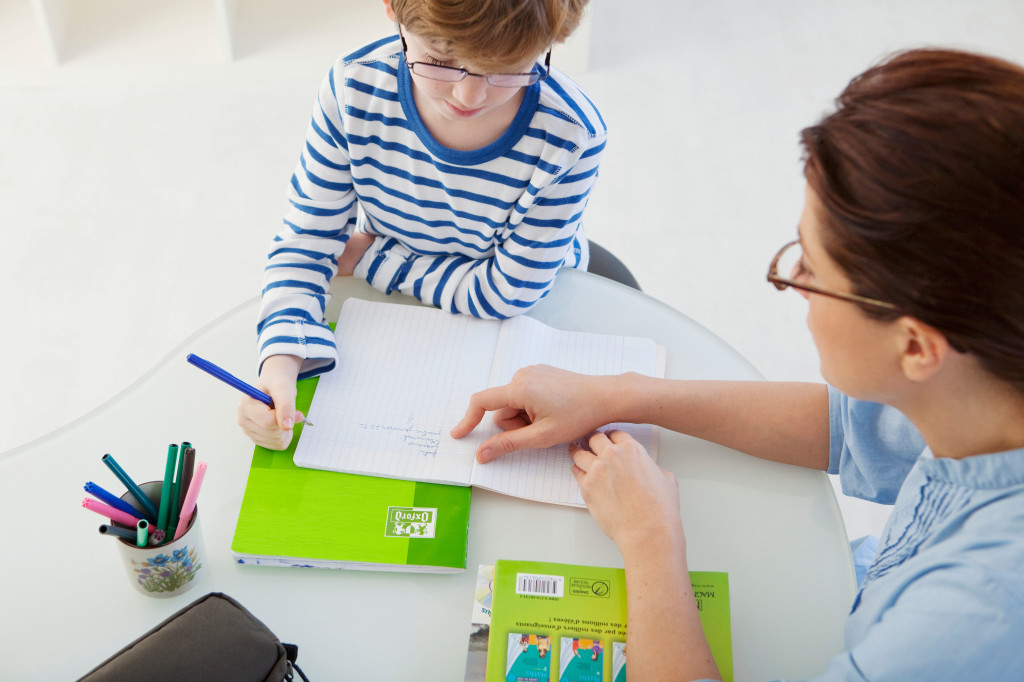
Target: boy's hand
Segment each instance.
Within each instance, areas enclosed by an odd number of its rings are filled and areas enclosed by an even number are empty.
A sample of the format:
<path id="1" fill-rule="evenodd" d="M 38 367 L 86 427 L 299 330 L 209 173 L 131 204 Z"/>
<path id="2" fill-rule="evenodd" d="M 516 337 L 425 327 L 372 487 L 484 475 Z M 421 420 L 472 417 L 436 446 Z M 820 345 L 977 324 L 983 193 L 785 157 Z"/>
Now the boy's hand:
<path id="1" fill-rule="evenodd" d="M 486 389 L 473 395 L 465 416 L 450 432 L 454 438 L 462 438 L 473 430 L 487 411 L 496 411 L 493 418 L 495 423 L 504 430 L 482 443 L 476 452 L 477 462 L 484 463 L 511 452 L 526 449 L 547 447 L 574 440 L 614 420 L 608 418 L 602 393 L 608 390 L 601 383 L 608 378 L 582 375 L 544 365 L 538 365 L 519 369 L 508 385 Z"/>
<path id="2" fill-rule="evenodd" d="M 355 268 L 366 251 L 373 243 L 375 236 L 370 234 L 357 232 L 352 234 L 346 243 L 344 251 L 338 261 L 338 276 L 352 276 Z"/>
<path id="3" fill-rule="evenodd" d="M 302 421 L 305 417 L 302 413 L 295 410 L 296 382 L 302 359 L 294 356 L 276 355 L 265 360 L 256 387 L 270 395 L 276 408 L 272 409 L 263 403 L 244 395 L 239 402 L 237 414 L 237 423 L 251 440 L 258 445 L 273 450 L 282 450 L 288 447 L 292 438 L 294 424 Z"/>

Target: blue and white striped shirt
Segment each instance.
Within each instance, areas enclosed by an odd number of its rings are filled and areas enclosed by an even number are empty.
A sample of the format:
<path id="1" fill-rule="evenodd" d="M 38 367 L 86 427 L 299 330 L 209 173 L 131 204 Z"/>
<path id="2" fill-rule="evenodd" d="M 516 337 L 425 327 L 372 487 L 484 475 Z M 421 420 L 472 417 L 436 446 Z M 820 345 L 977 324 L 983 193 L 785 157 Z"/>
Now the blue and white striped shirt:
<path id="1" fill-rule="evenodd" d="M 560 267 L 585 268 L 590 255 L 580 219 L 597 176 L 607 132 L 598 110 L 570 79 L 553 69 L 548 78 L 526 89 L 517 115 L 500 138 L 480 150 L 460 151 L 443 147 L 428 132 L 415 106 L 411 79 L 396 35 L 372 44 L 337 61 L 322 84 L 288 195 L 290 208 L 268 254 L 258 332 L 261 364 L 270 355 L 287 354 L 305 358 L 301 378 L 329 370 L 336 362 L 333 335 L 324 320 L 324 308 L 340 254 L 353 229 L 378 235 L 354 271 L 379 290 L 400 292 L 450 312 L 501 319 L 525 312 L 548 292 Z"/>

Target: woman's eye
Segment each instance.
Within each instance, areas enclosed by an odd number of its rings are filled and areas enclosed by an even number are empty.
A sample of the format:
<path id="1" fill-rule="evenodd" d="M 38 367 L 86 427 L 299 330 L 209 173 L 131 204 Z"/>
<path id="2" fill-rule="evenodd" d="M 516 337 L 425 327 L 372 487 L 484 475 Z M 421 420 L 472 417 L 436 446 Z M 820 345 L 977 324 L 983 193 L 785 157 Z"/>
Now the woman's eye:
<path id="1" fill-rule="evenodd" d="M 790 278 L 795 280 L 802 279 L 810 279 L 813 277 L 813 273 L 807 268 L 802 257 L 797 260 L 792 269 Z"/>
<path id="2" fill-rule="evenodd" d="M 445 62 L 437 59 L 429 55 L 425 55 L 424 58 L 428 63 L 439 66 L 446 66 Z"/>

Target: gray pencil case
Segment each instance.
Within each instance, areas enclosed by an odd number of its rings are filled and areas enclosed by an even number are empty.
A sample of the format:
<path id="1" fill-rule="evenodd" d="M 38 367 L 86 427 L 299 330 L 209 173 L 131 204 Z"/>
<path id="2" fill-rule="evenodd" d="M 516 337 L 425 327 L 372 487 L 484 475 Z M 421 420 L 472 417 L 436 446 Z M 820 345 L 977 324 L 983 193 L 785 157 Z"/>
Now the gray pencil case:
<path id="1" fill-rule="evenodd" d="M 295 664 L 297 646 L 282 643 L 264 624 L 234 599 L 222 593 L 212 592 L 189 604 L 126 646 L 81 678 L 80 682 L 110 682 L 136 679 L 154 682 L 192 680 L 200 681 L 275 682 L 293 679 L 293 672 L 307 682 L 307 678 Z"/>

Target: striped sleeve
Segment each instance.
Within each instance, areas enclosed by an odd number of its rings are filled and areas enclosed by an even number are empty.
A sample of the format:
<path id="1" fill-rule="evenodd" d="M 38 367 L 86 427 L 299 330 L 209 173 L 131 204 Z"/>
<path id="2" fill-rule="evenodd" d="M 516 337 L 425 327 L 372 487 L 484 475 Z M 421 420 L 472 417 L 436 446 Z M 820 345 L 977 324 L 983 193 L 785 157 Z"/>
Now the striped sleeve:
<path id="1" fill-rule="evenodd" d="M 598 174 L 599 163 L 605 144 L 605 134 L 603 130 L 590 136 L 589 145 L 579 150 L 574 163 L 557 175 L 553 181 L 540 188 L 532 184 L 513 208 L 509 223 L 490 257 L 474 258 L 459 254 L 443 253 L 430 254 L 416 253 L 393 237 L 378 238 L 362 260 L 355 274 L 366 278 L 373 287 L 386 292 L 398 291 L 450 312 L 490 319 L 502 319 L 524 313 L 546 295 L 561 267 L 585 267 L 588 251 L 581 227 L 583 213 Z"/>
<path id="2" fill-rule="evenodd" d="M 314 106 L 303 149 L 291 179 L 287 195 L 289 205 L 284 218 L 282 230 L 273 238 L 266 263 L 258 325 L 259 367 L 269 356 L 283 354 L 304 358 L 300 379 L 329 370 L 337 363 L 333 333 L 324 321 L 324 309 L 329 296 L 329 283 L 337 268 L 337 262 L 356 219 L 356 195 L 353 188 L 348 148 L 340 114 L 341 106 L 339 99 L 341 67 L 337 64 L 323 81 Z"/>

